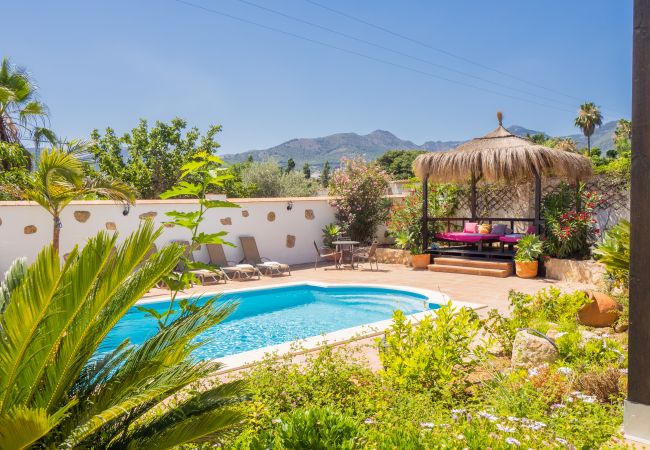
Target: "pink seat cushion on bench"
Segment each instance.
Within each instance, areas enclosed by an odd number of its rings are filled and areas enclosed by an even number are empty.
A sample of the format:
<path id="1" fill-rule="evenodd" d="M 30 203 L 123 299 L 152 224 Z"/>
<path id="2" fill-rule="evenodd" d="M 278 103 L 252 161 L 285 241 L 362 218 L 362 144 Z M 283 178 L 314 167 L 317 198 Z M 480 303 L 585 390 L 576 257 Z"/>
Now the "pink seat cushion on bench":
<path id="1" fill-rule="evenodd" d="M 472 243 L 477 243 L 483 241 L 495 241 L 499 240 L 500 235 L 491 234 L 467 233 L 463 232 L 446 232 L 442 233 L 438 233 L 434 236 L 438 239 L 457 242 Z"/>
<path id="2" fill-rule="evenodd" d="M 499 241 L 505 243 L 516 243 L 525 235 L 523 234 L 509 234 L 511 235 L 507 235 L 499 237 Z"/>

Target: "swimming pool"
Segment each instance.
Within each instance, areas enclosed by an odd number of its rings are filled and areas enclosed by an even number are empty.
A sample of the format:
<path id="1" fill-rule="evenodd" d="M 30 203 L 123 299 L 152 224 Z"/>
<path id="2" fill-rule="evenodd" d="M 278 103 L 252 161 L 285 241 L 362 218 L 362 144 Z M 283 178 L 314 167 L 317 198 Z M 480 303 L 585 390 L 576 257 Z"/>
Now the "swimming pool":
<path id="1" fill-rule="evenodd" d="M 413 289 L 381 287 L 365 285 L 327 285 L 311 283 L 303 283 L 276 287 L 230 291 L 221 295 L 219 301 L 237 300 L 240 306 L 225 321 L 202 334 L 200 339 L 209 338 L 210 342 L 195 351 L 197 357 L 203 359 L 218 358 L 270 346 L 390 319 L 394 310 L 401 310 L 408 315 L 436 309 L 444 299 L 441 294 Z M 108 335 L 100 347 L 99 352 L 110 351 L 126 338 L 139 345 L 157 332 L 156 321 L 134 307 L 129 310 Z M 168 308 L 169 300 L 159 300 L 154 302 L 148 301 L 146 306 L 162 312 Z"/>

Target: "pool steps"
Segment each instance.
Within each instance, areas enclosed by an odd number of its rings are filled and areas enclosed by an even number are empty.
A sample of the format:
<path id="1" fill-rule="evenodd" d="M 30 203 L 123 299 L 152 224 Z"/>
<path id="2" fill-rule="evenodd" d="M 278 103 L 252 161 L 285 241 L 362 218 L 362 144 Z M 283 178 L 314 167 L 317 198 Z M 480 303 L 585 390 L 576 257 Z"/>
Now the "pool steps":
<path id="1" fill-rule="evenodd" d="M 480 260 L 456 257 L 435 257 L 432 264 L 428 265 L 428 270 L 434 272 L 438 272 L 466 274 L 504 278 L 513 275 L 513 263 L 509 262 L 503 262 Z"/>

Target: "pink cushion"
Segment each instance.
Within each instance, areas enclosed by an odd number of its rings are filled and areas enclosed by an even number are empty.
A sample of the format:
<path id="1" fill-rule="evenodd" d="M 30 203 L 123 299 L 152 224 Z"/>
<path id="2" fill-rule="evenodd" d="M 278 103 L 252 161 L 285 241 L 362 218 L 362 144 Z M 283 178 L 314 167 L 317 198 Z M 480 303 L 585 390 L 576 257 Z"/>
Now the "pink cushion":
<path id="1" fill-rule="evenodd" d="M 530 225 L 527 229 L 526 234 L 537 234 L 537 227 L 533 225 Z"/>
<path id="2" fill-rule="evenodd" d="M 518 243 L 521 238 L 522 236 L 523 238 L 523 234 L 510 234 L 512 235 L 501 236 L 499 237 L 499 241 L 504 243 L 515 244 L 513 243 Z"/>
<path id="3" fill-rule="evenodd" d="M 477 243 L 481 241 L 495 241 L 499 239 L 499 235 L 491 234 L 468 233 L 462 232 L 446 232 L 442 233 L 438 233 L 434 236 L 438 239 L 457 242 L 472 243 Z"/>
<path id="4" fill-rule="evenodd" d="M 479 224 L 477 223 L 472 222 L 468 222 L 464 224 L 464 233 L 477 233 Z"/>

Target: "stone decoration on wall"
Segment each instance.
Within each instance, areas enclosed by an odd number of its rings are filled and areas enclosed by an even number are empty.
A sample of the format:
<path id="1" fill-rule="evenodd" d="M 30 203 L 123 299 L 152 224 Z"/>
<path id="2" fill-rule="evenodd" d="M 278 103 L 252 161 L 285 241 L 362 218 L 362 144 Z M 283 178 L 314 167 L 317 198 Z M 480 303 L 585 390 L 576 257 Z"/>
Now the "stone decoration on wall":
<path id="1" fill-rule="evenodd" d="M 311 209 L 306 209 L 305 212 L 305 218 L 308 220 L 314 220 L 315 216 L 314 211 Z"/>
<path id="2" fill-rule="evenodd" d="M 287 235 L 286 238 L 286 247 L 289 248 L 294 248 L 295 246 L 296 241 L 296 237 L 293 235 Z"/>
<path id="3" fill-rule="evenodd" d="M 228 225 L 232 225 L 232 219 L 229 217 L 224 218 L 220 219 L 220 223 L 225 226 Z"/>
<path id="4" fill-rule="evenodd" d="M 34 225 L 29 225 L 24 227 L 24 234 L 33 234 L 37 232 L 37 227 Z"/>
<path id="5" fill-rule="evenodd" d="M 157 216 L 157 212 L 153 211 L 148 211 L 150 212 L 146 212 L 139 215 L 139 219 L 143 220 L 148 219 L 152 219 Z"/>
<path id="6" fill-rule="evenodd" d="M 276 217 L 275 213 L 273 212 L 269 212 L 267 215 L 267 219 L 270 223 L 271 222 L 275 221 Z"/>
<path id="7" fill-rule="evenodd" d="M 76 220 L 81 223 L 84 223 L 90 218 L 91 214 L 89 211 L 74 211 L 73 215 Z"/>
<path id="8" fill-rule="evenodd" d="M 241 213 L 242 217 L 249 217 L 249 211 L 247 210 L 242 210 Z"/>
<path id="9" fill-rule="evenodd" d="M 175 226 L 175 224 L 170 222 L 166 222 L 162 224 L 164 225 L 163 226 L 167 228 L 174 228 Z"/>
<path id="10" fill-rule="evenodd" d="M 117 228 L 115 223 L 113 222 L 106 222 L 105 227 L 107 230 L 111 231 L 115 231 Z"/>

